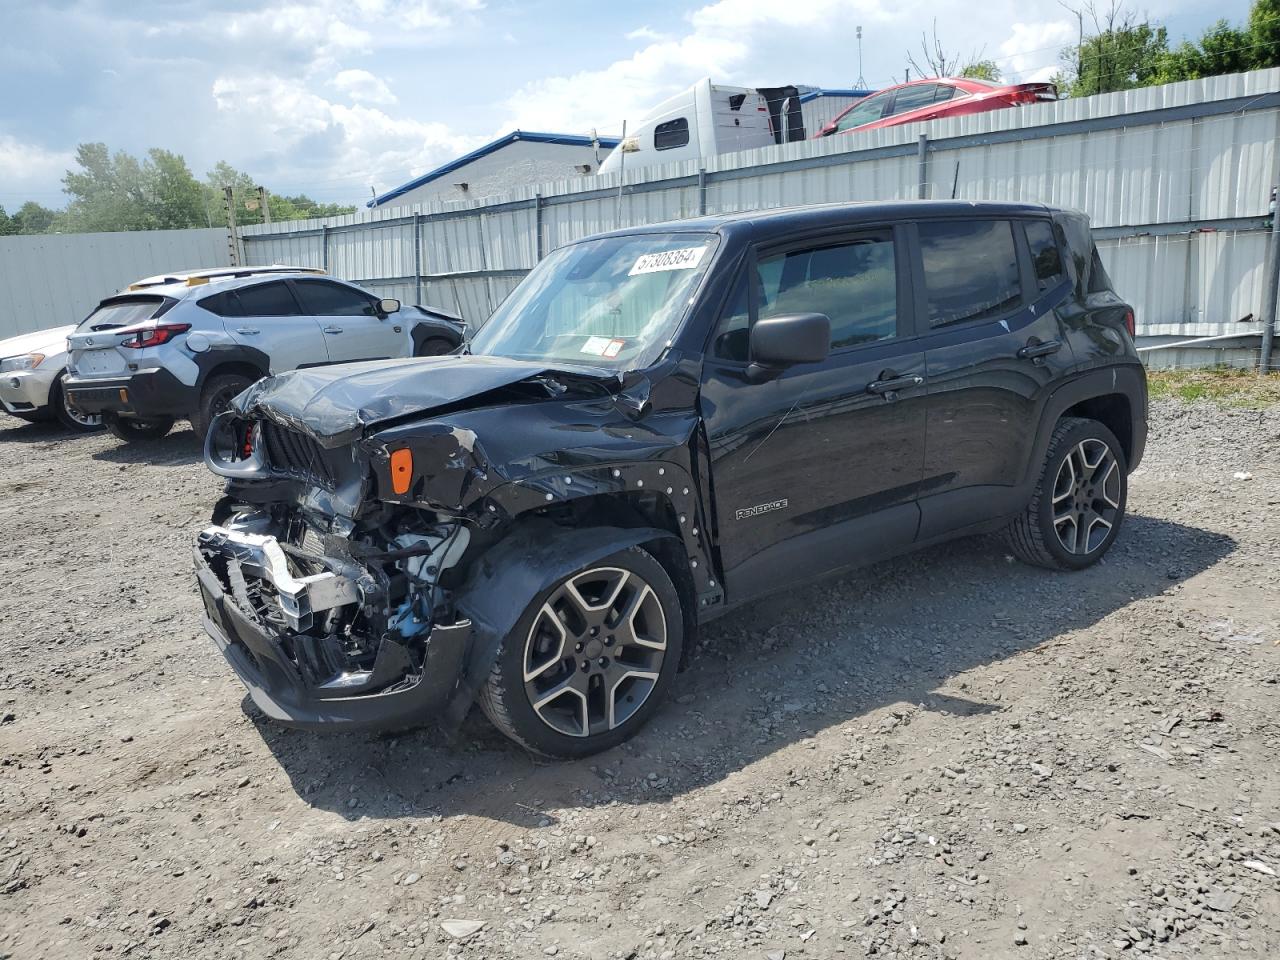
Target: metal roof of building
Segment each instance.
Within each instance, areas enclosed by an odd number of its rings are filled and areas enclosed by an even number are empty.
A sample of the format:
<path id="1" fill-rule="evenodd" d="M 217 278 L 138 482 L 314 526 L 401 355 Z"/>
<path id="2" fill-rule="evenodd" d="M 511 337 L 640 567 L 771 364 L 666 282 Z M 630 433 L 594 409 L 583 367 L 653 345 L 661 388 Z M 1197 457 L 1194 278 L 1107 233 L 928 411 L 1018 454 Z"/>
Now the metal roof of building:
<path id="1" fill-rule="evenodd" d="M 589 136 L 516 130 L 472 151 L 368 201 L 365 206 L 372 208 L 380 206 L 410 191 L 440 178 L 472 162 L 495 152 L 511 144 L 521 141 L 576 146 L 592 146 L 596 144 L 611 150 L 620 143 L 620 137 L 600 136 L 594 139 Z"/>

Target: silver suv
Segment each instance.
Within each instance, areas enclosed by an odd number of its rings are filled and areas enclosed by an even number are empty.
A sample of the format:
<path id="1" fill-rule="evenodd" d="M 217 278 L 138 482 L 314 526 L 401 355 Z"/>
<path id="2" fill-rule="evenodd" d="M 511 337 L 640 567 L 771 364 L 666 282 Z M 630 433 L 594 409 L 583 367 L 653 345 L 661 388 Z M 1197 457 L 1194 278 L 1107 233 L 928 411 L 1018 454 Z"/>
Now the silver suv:
<path id="1" fill-rule="evenodd" d="M 306 268 L 275 266 L 194 271 L 147 278 L 102 301 L 69 338 L 70 359 L 64 389 L 79 410 L 102 415 L 111 433 L 128 442 L 165 436 L 178 418 L 189 418 L 198 434 L 206 434 L 211 420 L 253 381 L 293 369 L 336 363 L 449 353 L 461 344 L 466 326 L 460 318 L 438 310 L 406 306 L 394 299 L 380 299 L 355 286 Z"/>

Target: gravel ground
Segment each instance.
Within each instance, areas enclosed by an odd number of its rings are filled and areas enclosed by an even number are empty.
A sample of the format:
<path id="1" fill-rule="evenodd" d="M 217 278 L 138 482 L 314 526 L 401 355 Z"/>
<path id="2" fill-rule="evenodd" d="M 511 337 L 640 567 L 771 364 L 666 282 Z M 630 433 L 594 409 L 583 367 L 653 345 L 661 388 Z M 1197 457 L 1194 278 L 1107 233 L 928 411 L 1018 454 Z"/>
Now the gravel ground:
<path id="1" fill-rule="evenodd" d="M 1278 957 L 1280 944 L 1280 406 L 1256 413 L 1169 401 L 1157 405 L 1147 460 L 1133 479 L 1127 525 L 1105 563 L 1081 574 L 1061 575 L 1016 565 L 994 539 L 966 540 L 764 602 L 712 625 L 665 712 L 632 743 L 585 763 L 541 763 L 508 744 L 474 715 L 453 741 L 434 731 L 391 737 L 318 737 L 265 724 L 201 630 L 187 544 L 219 491 L 188 431 L 141 449 L 7 421 L 0 430 L 0 625 L 0 957 L 582 958 L 1077 957 Z"/>

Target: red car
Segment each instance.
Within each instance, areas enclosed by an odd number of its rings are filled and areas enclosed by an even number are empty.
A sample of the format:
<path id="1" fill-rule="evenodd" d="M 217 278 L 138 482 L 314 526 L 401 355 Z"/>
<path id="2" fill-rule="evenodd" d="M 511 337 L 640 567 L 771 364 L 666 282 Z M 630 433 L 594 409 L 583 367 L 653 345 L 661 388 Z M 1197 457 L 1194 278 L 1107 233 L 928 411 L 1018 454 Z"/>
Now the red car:
<path id="1" fill-rule="evenodd" d="M 1058 100 L 1057 86 L 1050 83 L 1029 83 L 1008 85 L 967 78 L 935 78 L 914 81 L 885 89 L 854 104 L 821 129 L 814 138 L 855 130 L 866 130 L 940 118 L 991 111 L 1017 105 Z"/>

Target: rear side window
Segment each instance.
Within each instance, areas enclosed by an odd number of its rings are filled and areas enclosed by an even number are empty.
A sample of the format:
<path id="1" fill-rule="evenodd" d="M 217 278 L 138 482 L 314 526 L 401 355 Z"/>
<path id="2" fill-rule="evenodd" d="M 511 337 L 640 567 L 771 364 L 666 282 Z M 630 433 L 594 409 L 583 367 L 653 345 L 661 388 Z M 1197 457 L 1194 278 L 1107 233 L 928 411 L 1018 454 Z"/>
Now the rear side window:
<path id="1" fill-rule="evenodd" d="M 677 118 L 657 125 L 654 129 L 654 148 L 660 151 L 685 146 L 690 142 L 689 124 L 687 118 Z"/>
<path id="2" fill-rule="evenodd" d="M 997 317 L 1018 306 L 1022 295 L 1011 222 L 1006 221 L 947 221 L 920 223 L 918 227 L 926 291 L 929 323 L 931 328 Z"/>
<path id="3" fill-rule="evenodd" d="M 286 316 L 300 315 L 299 306 L 284 281 L 275 281 L 249 287 L 240 288 L 235 294 L 238 299 L 243 316 L 253 317 Z"/>
<path id="4" fill-rule="evenodd" d="M 893 106 L 893 114 L 895 115 L 915 110 L 931 104 L 937 100 L 938 84 L 923 84 L 918 86 L 901 88 L 897 93 Z"/>
<path id="5" fill-rule="evenodd" d="M 1039 290 L 1044 291 L 1058 284 L 1065 275 L 1065 266 L 1060 247 L 1051 223 L 1047 221 L 1033 220 L 1025 223 L 1025 231 L 1033 267 Z"/>
<path id="6" fill-rule="evenodd" d="M 243 315 L 234 291 L 225 291 L 202 299 L 197 302 L 200 307 L 222 317 L 235 317 Z"/>
<path id="7" fill-rule="evenodd" d="M 373 316 L 376 312 L 372 298 L 353 289 L 331 282 L 315 280 L 299 280 L 293 285 L 305 314 L 316 316 Z"/>
<path id="8" fill-rule="evenodd" d="M 892 338 L 897 333 L 897 276 L 894 246 L 890 233 L 812 247 L 761 258 L 755 271 L 748 275 L 748 283 L 755 283 L 758 318 L 800 313 L 823 313 L 831 320 L 831 348 L 835 350 Z M 731 302 L 716 336 L 713 351 L 722 358 L 744 362 L 749 359 L 748 332 L 751 320 L 748 311 L 747 284 L 743 284 Z"/>

